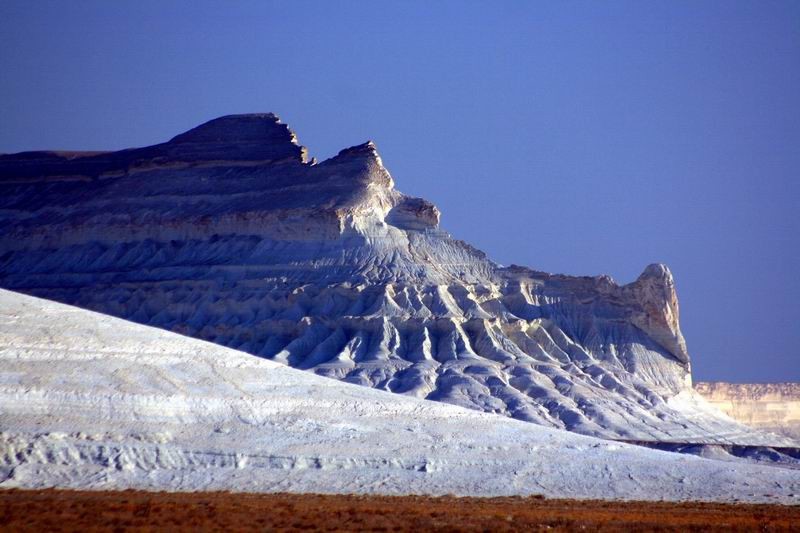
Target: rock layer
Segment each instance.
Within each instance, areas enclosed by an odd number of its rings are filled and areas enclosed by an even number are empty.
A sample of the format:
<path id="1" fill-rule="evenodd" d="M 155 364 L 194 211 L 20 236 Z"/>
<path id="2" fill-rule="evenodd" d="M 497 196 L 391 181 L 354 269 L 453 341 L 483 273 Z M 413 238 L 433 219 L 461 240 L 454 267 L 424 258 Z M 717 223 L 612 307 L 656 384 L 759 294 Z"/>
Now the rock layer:
<path id="1" fill-rule="evenodd" d="M 749 426 L 787 435 L 800 440 L 800 383 L 741 384 L 718 382 L 701 382 L 695 384 L 695 388 L 708 402 L 734 419 Z"/>
<path id="2" fill-rule="evenodd" d="M 611 278 L 553 275 L 518 266 L 500 267 L 474 248 L 439 229 L 439 210 L 430 202 L 398 192 L 372 141 L 353 147 L 322 163 L 309 162 L 295 135 L 272 114 L 223 116 L 157 146 L 110 153 L 26 153 L 0 157 L 0 286 L 110 314 L 221 344 L 330 377 L 375 388 L 446 402 L 587 434 L 621 439 L 765 443 L 774 439 L 736 424 L 707 406 L 691 389 L 689 357 L 680 329 L 675 284 L 666 265 L 650 265 L 634 283 L 618 286 Z"/>

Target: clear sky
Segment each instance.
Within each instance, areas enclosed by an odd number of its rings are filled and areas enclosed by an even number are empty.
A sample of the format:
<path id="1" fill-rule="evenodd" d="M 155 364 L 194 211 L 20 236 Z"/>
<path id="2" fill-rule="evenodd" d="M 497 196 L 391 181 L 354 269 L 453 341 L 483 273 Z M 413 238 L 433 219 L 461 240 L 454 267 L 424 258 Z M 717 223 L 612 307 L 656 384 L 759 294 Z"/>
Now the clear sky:
<path id="1" fill-rule="evenodd" d="M 651 262 L 667 262 L 676 277 L 683 326 L 697 380 L 800 381 L 800 1 L 469 2 L 382 2 L 0 1 L 0 6 L 0 153 L 37 149 L 113 149 L 157 143 L 213 117 L 231 113 L 272 111 L 284 118 L 319 160 L 345 147 L 373 138 L 401 191 L 433 200 L 443 212 L 443 227 L 482 249 L 498 262 L 579 275 L 611 274 L 618 282 L 630 282 Z"/>

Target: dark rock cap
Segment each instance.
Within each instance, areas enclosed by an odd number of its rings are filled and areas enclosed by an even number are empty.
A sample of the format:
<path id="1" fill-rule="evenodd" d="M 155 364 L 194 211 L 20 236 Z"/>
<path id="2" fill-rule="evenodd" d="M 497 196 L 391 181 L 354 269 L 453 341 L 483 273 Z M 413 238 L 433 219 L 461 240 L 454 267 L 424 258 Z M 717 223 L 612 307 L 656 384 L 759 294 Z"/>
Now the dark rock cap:
<path id="1" fill-rule="evenodd" d="M 257 113 L 225 116 L 214 119 L 177 136 L 167 142 L 151 146 L 110 152 L 65 152 L 43 151 L 0 155 L 0 180 L 25 180 L 46 178 L 50 176 L 71 176 L 85 178 L 94 178 L 111 173 L 124 173 L 136 168 L 150 168 L 163 165 L 182 164 L 195 164 L 236 163 L 251 164 L 263 162 L 306 162 L 306 148 L 298 144 L 296 135 L 273 113 Z"/>
<path id="2" fill-rule="evenodd" d="M 297 159 L 305 163 L 306 149 L 298 144 L 296 135 L 273 113 L 227 115 L 211 120 L 175 137 L 164 145 L 171 147 L 171 152 L 185 153 L 195 151 L 203 153 L 205 158 L 212 158 L 215 153 L 222 159 L 234 156 L 239 160 L 268 160 Z"/>

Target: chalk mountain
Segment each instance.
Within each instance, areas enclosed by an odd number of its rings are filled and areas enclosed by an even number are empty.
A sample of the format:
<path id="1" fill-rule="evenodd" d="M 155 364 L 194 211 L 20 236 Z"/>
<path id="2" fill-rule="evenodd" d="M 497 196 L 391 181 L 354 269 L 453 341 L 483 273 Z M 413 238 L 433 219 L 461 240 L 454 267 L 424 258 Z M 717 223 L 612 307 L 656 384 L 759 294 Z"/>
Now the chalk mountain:
<path id="1" fill-rule="evenodd" d="M 217 118 L 157 146 L 113 152 L 32 152 L 0 156 L 0 286 L 192 336 L 332 378 L 397 393 L 444 402 L 590 435 L 627 440 L 779 444 L 786 440 L 750 429 L 717 412 L 692 391 L 689 354 L 679 327 L 679 308 L 673 278 L 666 265 L 649 265 L 635 282 L 620 286 L 610 278 L 554 275 L 519 266 L 503 267 L 439 228 L 439 211 L 431 202 L 399 193 L 372 142 L 348 148 L 320 164 L 310 159 L 292 131 L 273 114 L 248 114 Z"/>

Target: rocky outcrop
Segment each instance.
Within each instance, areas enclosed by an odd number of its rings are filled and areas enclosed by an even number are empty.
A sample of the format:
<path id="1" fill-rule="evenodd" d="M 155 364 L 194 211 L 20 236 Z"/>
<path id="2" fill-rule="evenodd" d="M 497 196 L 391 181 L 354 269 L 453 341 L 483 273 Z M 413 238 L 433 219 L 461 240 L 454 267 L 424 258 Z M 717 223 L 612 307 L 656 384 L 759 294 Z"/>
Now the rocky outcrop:
<path id="1" fill-rule="evenodd" d="M 678 306 L 673 278 L 664 265 L 650 265 L 636 282 L 621 286 L 609 278 L 554 275 L 516 266 L 500 267 L 467 243 L 454 239 L 439 227 L 439 211 L 431 202 L 399 193 L 372 142 L 346 149 L 320 164 L 308 161 L 294 134 L 272 114 L 224 116 L 154 147 L 99 154 L 27 153 L 0 157 L 0 286 L 179 332 L 337 379 L 404 394 L 433 399 L 588 434 L 638 440 L 761 442 L 768 437 L 735 424 L 706 406 L 690 389 L 689 356 L 678 323 Z"/>
<path id="2" fill-rule="evenodd" d="M 750 426 L 784 434 L 800 440 L 800 383 L 778 383 L 744 384 L 717 382 L 700 382 L 695 384 L 695 389 L 711 404 L 736 420 Z"/>
<path id="3" fill-rule="evenodd" d="M 632 322 L 665 348 L 676 358 L 685 363 L 689 364 L 689 356 L 685 341 L 679 327 L 679 312 L 677 296 L 673 277 L 669 269 L 664 264 L 650 264 L 636 281 L 626 286 L 625 291 L 628 297 L 628 304 L 634 308 L 640 308 L 635 311 L 632 317 Z"/>
<path id="4" fill-rule="evenodd" d="M 419 198 L 406 197 L 394 207 L 387 215 L 386 222 L 401 229 L 410 230 L 418 230 L 435 229 L 439 226 L 440 213 L 437 207 L 426 200 Z"/>
<path id="5" fill-rule="evenodd" d="M 295 134 L 272 113 L 264 114 L 234 115 L 217 118 L 175 137 L 168 142 L 155 148 L 161 148 L 161 157 L 171 161 L 267 161 L 298 160 L 306 163 L 307 153 L 305 147 L 299 145 Z"/>
<path id="6" fill-rule="evenodd" d="M 272 113 L 262 114 L 236 115 L 217 118 L 175 137 L 168 142 L 148 147 L 111 152 L 31 152 L 0 156 L 0 180 L 7 184 L 12 183 L 75 181 L 86 181 L 117 177 L 156 168 L 180 168 L 190 166 L 247 166 L 261 163 L 286 161 L 302 163 L 306 161 L 306 149 L 298 144 L 294 133 Z"/>

